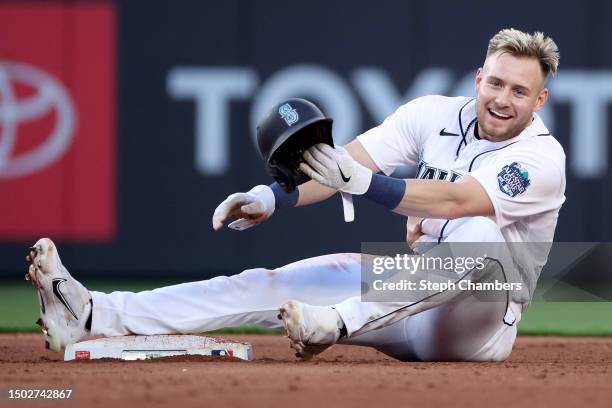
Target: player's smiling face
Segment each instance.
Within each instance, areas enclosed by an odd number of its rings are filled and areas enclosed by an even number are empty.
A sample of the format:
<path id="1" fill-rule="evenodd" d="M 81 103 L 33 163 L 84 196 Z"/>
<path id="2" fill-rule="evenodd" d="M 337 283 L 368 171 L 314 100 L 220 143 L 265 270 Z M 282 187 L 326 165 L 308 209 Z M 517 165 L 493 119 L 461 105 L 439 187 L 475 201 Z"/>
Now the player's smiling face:
<path id="1" fill-rule="evenodd" d="M 506 140 L 516 136 L 531 123 L 533 112 L 539 111 L 545 103 L 548 96 L 548 91 L 545 87 L 545 79 L 537 58 L 516 57 L 504 52 L 499 52 L 488 57 L 483 67 L 478 70 L 476 77 L 477 103 L 477 115 L 480 137 L 495 142 Z"/>

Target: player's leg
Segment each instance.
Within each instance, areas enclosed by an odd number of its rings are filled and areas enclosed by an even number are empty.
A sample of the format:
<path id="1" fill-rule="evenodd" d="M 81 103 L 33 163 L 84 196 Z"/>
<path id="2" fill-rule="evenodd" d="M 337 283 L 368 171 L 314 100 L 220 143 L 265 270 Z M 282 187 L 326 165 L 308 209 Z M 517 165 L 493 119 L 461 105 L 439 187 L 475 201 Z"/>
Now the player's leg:
<path id="1" fill-rule="evenodd" d="M 469 242 L 482 243 L 474 246 L 465 244 L 459 244 L 455 247 L 449 245 L 439 245 L 431 249 L 426 255 L 443 259 L 449 256 L 459 256 L 476 258 L 486 253 L 493 258 L 487 262 L 487 268 L 482 271 L 473 271 L 471 276 L 464 275 L 465 279 L 474 279 L 473 274 L 478 274 L 478 278 L 486 274 L 500 274 L 500 264 L 511 264 L 511 258 L 499 229 L 493 221 L 485 217 L 469 217 L 450 221 L 445 228 L 447 232 L 445 243 L 456 243 Z M 429 297 L 426 301 L 410 302 L 400 299 L 395 302 L 362 302 L 359 296 L 345 300 L 334 306 L 341 316 L 347 328 L 349 335 L 358 334 L 383 327 L 407 316 L 411 316 L 445 303 L 463 293 L 460 289 L 446 291 Z M 448 277 L 453 278 L 453 272 L 449 271 Z M 440 275 L 443 281 L 446 275 Z"/>
<path id="2" fill-rule="evenodd" d="M 281 323 L 277 318 L 279 306 L 290 299 L 296 299 L 312 305 L 330 305 L 360 293 L 360 256 L 356 254 L 334 254 L 299 261 L 273 270 L 261 268 L 251 269 L 233 276 L 222 276 L 203 281 L 180 284 L 137 293 L 127 292 L 115 292 L 108 294 L 92 291 L 93 307 L 91 335 L 113 336 L 131 334 L 152 334 L 197 333 L 227 327 L 254 325 L 270 328 L 280 327 Z"/>
<path id="3" fill-rule="evenodd" d="M 353 337 L 341 339 L 338 343 L 372 347 L 394 358 L 404 361 L 503 361 L 510 353 L 517 334 L 516 319 L 512 313 L 506 313 L 506 324 L 499 324 L 505 310 L 505 305 L 476 302 L 472 302 L 473 298 L 456 300 L 408 317 L 386 326 Z M 511 304 L 513 309 L 517 304 Z"/>
<path id="4" fill-rule="evenodd" d="M 72 278 L 60 260 L 58 252 L 51 240 L 45 238 L 38 241 L 30 255 L 32 263 L 29 274 L 40 295 L 41 309 L 41 323 L 53 349 L 74 342 L 87 335 L 166 334 L 199 333 L 220 328 L 248 324 L 272 328 L 280 327 L 281 323 L 278 319 L 278 306 L 290 299 L 296 299 L 314 305 L 330 305 L 359 294 L 360 289 L 360 254 L 334 254 L 299 261 L 274 270 L 259 268 L 248 270 L 230 277 L 218 277 L 204 281 L 181 284 L 138 293 L 126 292 L 115 292 L 108 294 L 86 290 L 80 283 Z M 321 308 L 322 312 L 318 317 L 330 316 L 335 319 L 336 313 L 330 314 L 328 308 Z"/>
<path id="5" fill-rule="evenodd" d="M 343 343 L 370 345 L 392 356 L 402 359 L 442 360 L 483 359 L 501 359 L 506 357 L 516 336 L 515 318 L 506 316 L 507 306 L 505 301 L 491 302 L 483 302 L 459 290 L 446 292 L 432 297 L 425 302 L 361 302 L 360 296 L 353 297 L 333 306 L 337 310 L 346 326 L 349 337 Z M 503 238 L 495 223 L 488 218 L 474 217 L 455 221 L 447 225 L 447 241 L 452 242 L 503 242 Z M 500 253 L 506 263 L 509 256 L 503 245 L 496 245 L 494 249 Z M 291 337 L 297 349 L 304 349 L 303 339 Z M 496 273 L 496 263 L 491 263 L 491 273 Z M 294 332 L 308 332 L 308 328 L 301 327 Z M 506 317 L 510 325 L 503 324 Z M 471 235 L 465 231 L 473 231 Z M 515 312 L 521 314 L 518 308 Z"/>
<path id="6" fill-rule="evenodd" d="M 405 332 L 410 346 L 409 355 L 421 361 L 502 361 L 510 355 L 517 333 L 517 315 L 520 316 L 520 308 L 515 304 L 510 304 L 508 309 L 505 302 L 497 302 L 483 301 L 475 296 L 469 295 L 457 300 L 449 302 L 416 315 L 411 316 L 405 319 Z"/>
<path id="7" fill-rule="evenodd" d="M 485 299 L 468 292 L 459 298 L 406 319 L 405 327 L 411 354 L 421 361 L 445 361 L 449 360 L 472 361 L 502 361 L 510 355 L 517 333 L 517 325 L 521 317 L 521 306 L 511 301 L 506 292 L 499 292 L 501 296 Z M 472 242 L 481 243 L 505 265 L 511 263 L 511 257 L 502 235 L 495 222 L 486 217 L 473 217 L 450 221 L 445 230 L 445 242 Z M 505 269 L 505 277 L 499 276 L 499 279 L 517 280 L 517 276 L 510 276 L 511 270 Z"/>

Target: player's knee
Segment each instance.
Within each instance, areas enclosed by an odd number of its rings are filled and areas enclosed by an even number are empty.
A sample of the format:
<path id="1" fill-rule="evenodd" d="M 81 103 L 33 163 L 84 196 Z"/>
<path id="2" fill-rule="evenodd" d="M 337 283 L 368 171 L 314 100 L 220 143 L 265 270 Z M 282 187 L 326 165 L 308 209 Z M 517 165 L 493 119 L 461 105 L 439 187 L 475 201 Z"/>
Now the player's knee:
<path id="1" fill-rule="evenodd" d="M 465 361 L 482 362 L 503 362 L 511 355 L 517 335 L 517 328 L 515 323 L 511 325 L 505 325 L 494 335 L 492 339 L 485 344 L 478 352 L 471 356 L 467 357 Z"/>

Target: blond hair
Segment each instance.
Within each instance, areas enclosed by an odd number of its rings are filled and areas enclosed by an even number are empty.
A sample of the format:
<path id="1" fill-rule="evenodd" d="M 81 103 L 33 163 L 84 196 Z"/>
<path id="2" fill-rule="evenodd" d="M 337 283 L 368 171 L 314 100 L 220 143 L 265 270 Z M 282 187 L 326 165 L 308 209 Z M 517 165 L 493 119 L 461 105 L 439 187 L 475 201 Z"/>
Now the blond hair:
<path id="1" fill-rule="evenodd" d="M 550 74 L 554 76 L 556 74 L 560 57 L 557 45 L 552 38 L 546 36 L 541 32 L 536 32 L 533 34 L 526 33 L 513 28 L 501 30 L 490 39 L 487 51 L 487 58 L 499 51 L 518 57 L 537 58 L 539 62 L 545 78 Z"/>

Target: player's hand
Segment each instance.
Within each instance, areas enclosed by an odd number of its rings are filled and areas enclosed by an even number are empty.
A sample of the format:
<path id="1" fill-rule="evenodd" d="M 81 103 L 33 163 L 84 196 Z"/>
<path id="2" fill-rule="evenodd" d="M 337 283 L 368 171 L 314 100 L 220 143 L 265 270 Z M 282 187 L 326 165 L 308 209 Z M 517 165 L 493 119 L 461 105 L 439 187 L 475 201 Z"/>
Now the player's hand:
<path id="1" fill-rule="evenodd" d="M 407 219 L 407 233 L 406 240 L 409 246 L 413 247 L 412 246 L 416 241 L 424 235 L 424 234 L 421 228 L 421 223 L 424 219 L 420 217 L 410 216 Z"/>
<path id="2" fill-rule="evenodd" d="M 300 164 L 300 170 L 309 177 L 326 186 L 348 193 L 361 195 L 367 191 L 371 182 L 372 176 L 372 171 L 359 163 L 342 147 L 338 146 L 334 148 L 326 144 L 321 143 L 310 148 L 304 152 L 303 157 L 305 161 Z"/>
<path id="3" fill-rule="evenodd" d="M 215 230 L 220 230 L 228 219 L 236 219 L 228 225 L 228 228 L 241 231 L 261 223 L 266 220 L 273 214 L 275 207 L 275 199 L 274 194 L 269 186 L 259 185 L 252 188 L 249 192 L 243 193 L 236 193 L 229 196 L 216 208 L 212 218 L 212 225 Z"/>

